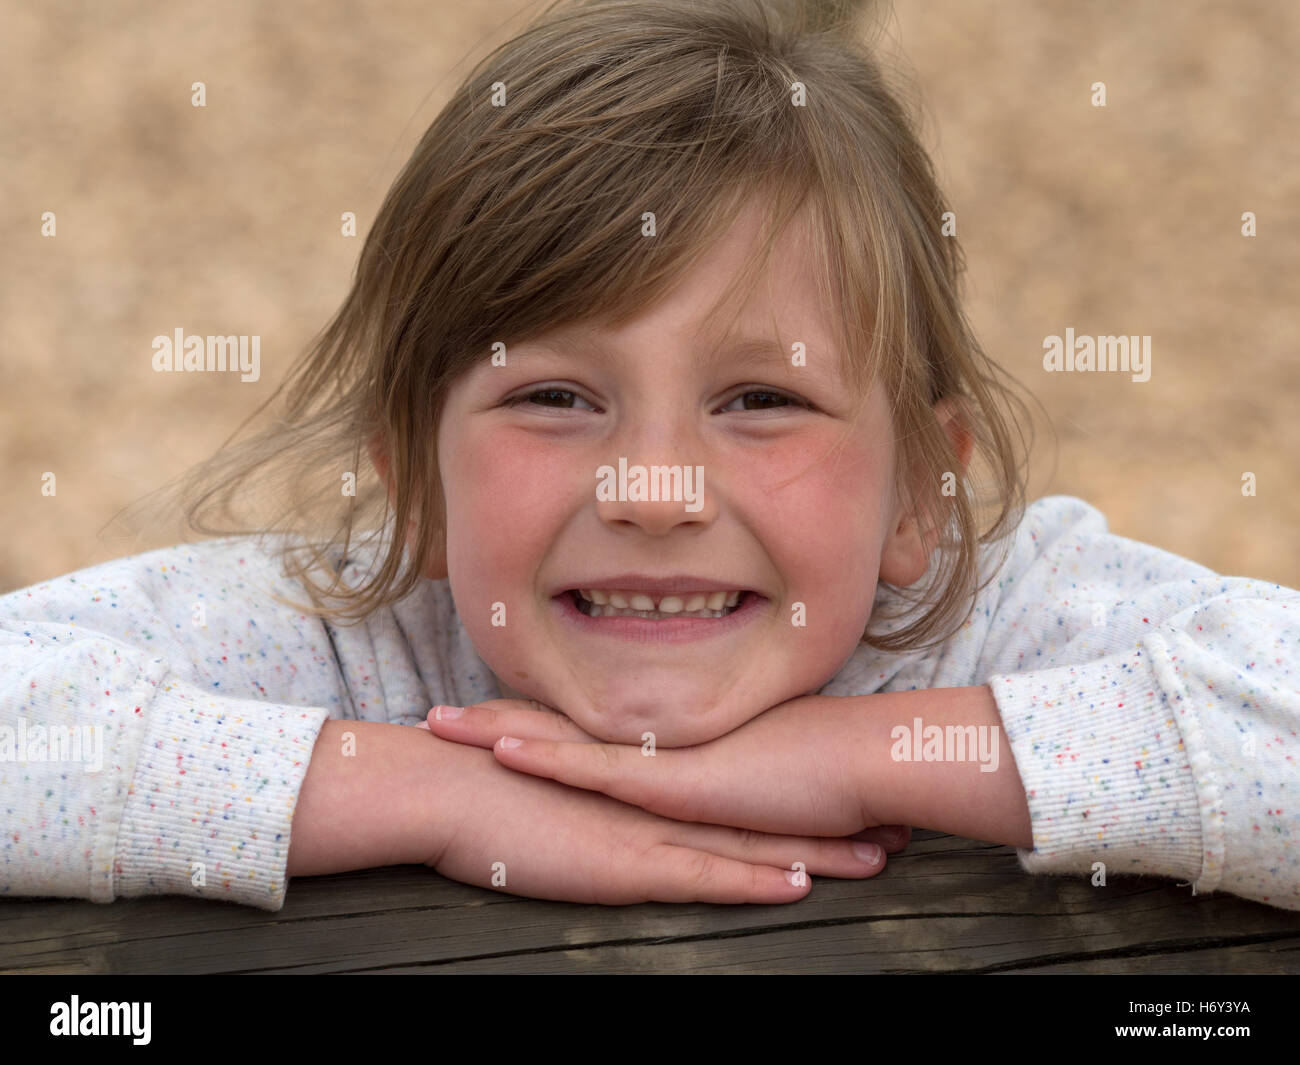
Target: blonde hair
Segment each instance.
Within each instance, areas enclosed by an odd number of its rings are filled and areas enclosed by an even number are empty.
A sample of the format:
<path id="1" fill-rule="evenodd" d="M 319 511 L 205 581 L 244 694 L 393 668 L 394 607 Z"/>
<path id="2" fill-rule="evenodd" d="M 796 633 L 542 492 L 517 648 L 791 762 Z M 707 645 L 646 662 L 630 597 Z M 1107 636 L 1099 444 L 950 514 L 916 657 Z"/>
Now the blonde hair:
<path id="1" fill-rule="evenodd" d="M 1024 509 L 1022 466 L 1011 430 L 1028 419 L 1003 416 L 1002 405 L 1020 405 L 977 343 L 959 302 L 964 257 L 956 238 L 940 232 L 947 206 L 917 135 L 845 4 L 728 0 L 563 0 L 477 64 L 431 125 L 393 184 L 363 245 L 353 284 L 341 307 L 251 419 L 284 394 L 286 411 L 272 426 L 192 469 L 180 487 L 187 528 L 208 535 L 281 533 L 285 573 L 301 579 L 316 605 L 293 604 L 334 620 L 359 619 L 410 592 L 444 547 L 444 506 L 434 445 L 447 389 L 500 341 L 518 342 L 554 327 L 594 319 L 618 326 L 655 302 L 732 223 L 746 203 L 759 202 L 767 241 L 728 291 L 744 289 L 796 214 L 810 221 L 821 290 L 841 312 L 831 324 L 846 373 L 862 403 L 872 383 L 883 380 L 899 449 L 892 491 L 939 532 L 938 571 L 926 590 L 923 615 L 899 631 L 862 637 L 879 650 L 902 651 L 947 638 L 969 615 L 979 583 L 979 545 L 1004 540 Z M 988 467 L 988 490 L 981 502 L 935 415 L 933 405 L 945 397 L 958 404 L 975 453 Z M 278 465 L 277 513 L 251 524 L 232 522 L 235 494 Z M 365 528 L 387 546 L 360 585 L 340 581 L 340 560 Z M 389 538 L 390 498 L 363 451 L 379 439 L 393 484 Z M 654 211 L 657 237 L 641 238 L 642 212 Z M 356 473 L 355 495 L 340 493 L 340 471 Z M 981 534 L 976 510 L 983 505 L 997 512 Z M 490 102 L 504 86 L 506 107 Z"/>

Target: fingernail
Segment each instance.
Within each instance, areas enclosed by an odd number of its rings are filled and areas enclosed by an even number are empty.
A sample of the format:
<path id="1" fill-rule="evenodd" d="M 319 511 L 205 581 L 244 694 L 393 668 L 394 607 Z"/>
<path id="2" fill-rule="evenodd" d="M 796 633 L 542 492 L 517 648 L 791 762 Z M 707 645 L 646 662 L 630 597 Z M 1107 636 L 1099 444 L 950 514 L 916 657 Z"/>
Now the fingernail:
<path id="1" fill-rule="evenodd" d="M 852 846 L 855 856 L 865 863 L 872 865 L 878 865 L 882 857 L 882 849 L 878 844 L 872 843 L 855 842 Z"/>
<path id="2" fill-rule="evenodd" d="M 430 730 L 426 720 L 417 723 L 414 727 L 426 730 Z"/>
<path id="3" fill-rule="evenodd" d="M 509 749 L 516 748 L 524 742 L 520 739 L 508 736 L 500 738 L 499 745 L 504 749 Z"/>
<path id="4" fill-rule="evenodd" d="M 465 708 L 453 706 L 440 705 L 435 707 L 435 718 L 438 720 L 451 720 L 462 716 Z"/>

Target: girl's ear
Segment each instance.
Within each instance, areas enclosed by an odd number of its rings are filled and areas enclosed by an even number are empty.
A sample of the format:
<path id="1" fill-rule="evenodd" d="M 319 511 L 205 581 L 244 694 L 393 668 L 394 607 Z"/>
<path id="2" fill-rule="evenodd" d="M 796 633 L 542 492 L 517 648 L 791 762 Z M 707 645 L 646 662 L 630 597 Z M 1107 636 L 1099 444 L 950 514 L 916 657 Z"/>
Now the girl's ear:
<path id="1" fill-rule="evenodd" d="M 898 587 L 908 587 L 920 579 L 927 571 L 929 554 L 926 548 L 926 539 L 916 517 L 910 510 L 897 516 L 895 526 L 882 546 L 879 580 Z"/>
<path id="2" fill-rule="evenodd" d="M 929 567 L 930 558 L 938 543 L 940 530 L 929 516 L 903 506 L 895 517 L 896 524 L 882 547 L 880 579 L 897 587 L 907 587 L 921 579 Z M 947 434 L 960 469 L 952 471 L 959 481 L 963 478 L 973 453 L 974 439 L 967 421 L 967 411 L 962 397 L 948 397 L 938 401 L 934 408 L 936 419 Z M 918 486 L 914 491 L 916 498 L 933 499 L 936 494 L 932 485 L 927 493 Z"/>
<path id="3" fill-rule="evenodd" d="M 390 506 L 395 503 L 396 489 L 392 482 L 386 444 L 382 431 L 377 431 L 370 439 L 367 446 L 372 461 L 387 492 Z M 448 576 L 446 564 L 445 551 L 439 551 L 435 557 L 431 558 L 422 575 L 430 579 L 444 579 Z M 412 542 L 416 529 L 413 519 L 407 529 L 406 540 L 408 547 Z"/>

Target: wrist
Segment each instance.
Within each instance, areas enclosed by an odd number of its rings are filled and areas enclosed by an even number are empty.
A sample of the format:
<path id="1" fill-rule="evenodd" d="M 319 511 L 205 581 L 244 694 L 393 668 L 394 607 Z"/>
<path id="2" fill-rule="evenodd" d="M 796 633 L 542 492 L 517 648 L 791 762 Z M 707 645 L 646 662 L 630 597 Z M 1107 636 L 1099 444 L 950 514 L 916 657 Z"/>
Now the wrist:
<path id="1" fill-rule="evenodd" d="M 864 786 L 864 805 L 882 824 L 902 824 L 1026 848 L 1033 847 L 1031 825 L 1025 791 L 989 685 L 882 693 L 861 698 L 871 700 L 866 714 L 870 767 Z"/>
<path id="2" fill-rule="evenodd" d="M 443 742 L 423 729 L 383 723 L 331 720 L 322 725 L 293 815 L 287 871 L 290 877 L 423 862 L 434 846 L 438 807 L 433 795 L 445 749 Z"/>

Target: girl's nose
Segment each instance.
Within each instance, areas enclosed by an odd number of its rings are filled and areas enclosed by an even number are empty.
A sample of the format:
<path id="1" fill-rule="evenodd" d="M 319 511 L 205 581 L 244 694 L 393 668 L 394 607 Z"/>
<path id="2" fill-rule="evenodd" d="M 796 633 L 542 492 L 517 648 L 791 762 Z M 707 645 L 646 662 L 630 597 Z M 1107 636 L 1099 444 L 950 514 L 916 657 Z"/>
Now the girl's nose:
<path id="1" fill-rule="evenodd" d="M 611 524 L 636 525 L 650 535 L 662 536 L 680 525 L 708 526 L 716 519 L 716 494 L 709 486 L 707 465 L 700 463 L 636 462 L 626 456 L 618 456 L 614 461 L 597 468 L 595 492 L 597 510 L 602 520 Z"/>
<path id="2" fill-rule="evenodd" d="M 711 481 L 707 442 L 681 398 L 659 395 L 659 409 L 638 411 L 612 435 L 602 455 L 603 466 L 597 471 L 595 491 L 599 516 L 606 522 L 638 525 L 650 535 L 663 535 L 678 525 L 706 526 L 716 519 L 717 484 Z M 715 464 L 712 472 L 716 478 L 721 472 Z"/>

